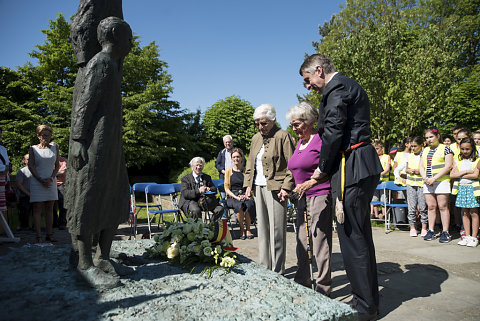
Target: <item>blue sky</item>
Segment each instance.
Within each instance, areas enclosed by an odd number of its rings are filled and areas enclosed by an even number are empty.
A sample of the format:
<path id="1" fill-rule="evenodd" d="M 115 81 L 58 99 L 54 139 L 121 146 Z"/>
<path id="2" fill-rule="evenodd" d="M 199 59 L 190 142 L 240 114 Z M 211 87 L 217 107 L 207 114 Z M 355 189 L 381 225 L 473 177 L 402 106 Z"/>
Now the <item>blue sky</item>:
<path id="1" fill-rule="evenodd" d="M 334 13 L 338 13 L 345 0 L 318 0 L 314 1 L 294 0 L 245 0 L 241 1 L 219 0 L 163 0 L 123 0 L 124 19 L 130 24 L 135 35 L 140 36 L 142 46 L 154 41 L 159 46 L 161 59 L 169 64 L 168 72 L 172 75 L 174 91 L 171 98 L 179 102 L 182 108 L 193 110 L 200 108 L 203 112 L 217 101 L 231 95 L 237 95 L 250 102 L 255 107 L 263 103 L 271 103 L 277 110 L 277 120 L 285 129 L 288 124 L 284 117 L 288 108 L 297 103 L 296 95 L 305 93 L 298 71 L 305 53 L 315 53 L 311 43 L 319 39 L 318 26 L 329 20 Z M 49 29 L 49 20 L 55 20 L 59 12 L 69 19 L 76 11 L 80 0 L 0 0 L 0 42 L 2 46 L 0 53 L 0 65 L 15 69 L 29 61 L 37 63 L 28 56 L 36 44 L 42 44 L 46 38 L 40 30 Z"/>

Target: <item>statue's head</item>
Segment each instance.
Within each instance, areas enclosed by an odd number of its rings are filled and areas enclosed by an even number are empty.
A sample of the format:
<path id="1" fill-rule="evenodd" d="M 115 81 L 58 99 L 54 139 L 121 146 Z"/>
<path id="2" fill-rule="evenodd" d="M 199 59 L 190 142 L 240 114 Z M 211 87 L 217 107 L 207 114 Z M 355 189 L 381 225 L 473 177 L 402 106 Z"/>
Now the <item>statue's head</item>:
<path id="1" fill-rule="evenodd" d="M 97 34 L 99 43 L 104 47 L 105 45 L 110 44 L 114 46 L 121 56 L 126 56 L 129 52 L 132 47 L 132 31 L 129 25 L 123 20 L 117 17 L 112 17 L 104 18 L 99 24 L 97 30 Z"/>

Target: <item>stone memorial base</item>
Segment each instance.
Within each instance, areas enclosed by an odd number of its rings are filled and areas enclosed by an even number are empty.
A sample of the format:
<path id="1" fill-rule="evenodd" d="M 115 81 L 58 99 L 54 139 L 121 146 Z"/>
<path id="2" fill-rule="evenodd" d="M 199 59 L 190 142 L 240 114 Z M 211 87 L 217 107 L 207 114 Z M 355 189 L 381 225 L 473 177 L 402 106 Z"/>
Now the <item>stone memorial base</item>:
<path id="1" fill-rule="evenodd" d="M 132 273 L 121 278 L 122 286 L 117 288 L 99 291 L 86 286 L 78 280 L 77 272 L 69 268 L 68 259 L 71 245 L 53 246 L 27 246 L 13 250 L 7 255 L 0 258 L 0 320 L 178 320 L 356 320 L 356 313 L 346 304 L 330 299 L 264 268 L 240 255 L 241 263 L 229 275 L 218 270 L 210 280 L 196 272 L 191 274 L 183 269 L 158 261 L 146 259 L 143 255 L 145 249 L 154 243 L 150 239 L 137 241 L 113 241 L 112 252 L 127 254 L 118 256 L 116 261 L 128 266 Z"/>

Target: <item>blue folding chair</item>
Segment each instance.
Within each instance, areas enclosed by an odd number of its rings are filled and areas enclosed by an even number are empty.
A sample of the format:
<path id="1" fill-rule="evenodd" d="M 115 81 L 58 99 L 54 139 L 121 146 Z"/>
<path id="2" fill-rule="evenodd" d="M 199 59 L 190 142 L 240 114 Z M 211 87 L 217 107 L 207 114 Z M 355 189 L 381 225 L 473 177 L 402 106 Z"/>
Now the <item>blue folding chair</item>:
<path id="1" fill-rule="evenodd" d="M 392 196 L 391 198 L 392 191 L 406 191 L 406 186 L 397 185 L 392 181 L 385 181 L 385 191 L 388 192 L 388 198 L 389 199 L 385 198 L 385 203 L 384 205 L 386 209 L 385 222 L 385 233 L 388 233 L 389 230 L 391 230 L 391 225 L 400 226 L 409 226 L 408 222 L 406 223 L 399 223 L 397 222 L 393 223 L 393 219 L 392 214 L 395 208 L 406 208 L 408 211 L 408 204 L 404 203 L 394 203 Z"/>
<path id="2" fill-rule="evenodd" d="M 183 219 L 177 205 L 173 200 L 173 195 L 176 194 L 174 184 L 149 184 L 145 190 L 146 204 L 147 218 L 150 238 L 152 238 L 151 225 L 156 215 L 160 216 L 158 223 L 158 230 L 160 227 L 160 223 L 163 222 L 163 214 L 174 213 L 174 219 L 179 221 L 183 221 Z M 170 200 L 172 204 L 173 209 L 165 209 L 162 205 L 162 196 L 166 196 L 166 195 L 170 196 Z M 151 204 L 149 200 L 149 196 L 159 196 L 158 203 Z"/>
<path id="3" fill-rule="evenodd" d="M 377 185 L 376 190 L 382 191 L 381 192 L 384 198 L 382 202 L 381 198 L 377 201 L 371 201 L 370 204 L 376 206 L 381 206 L 385 208 L 385 213 L 386 211 L 386 204 L 388 201 L 388 197 L 386 189 L 386 185 L 387 181 L 382 181 Z M 377 218 L 371 218 L 371 221 L 383 221 L 385 224 L 385 233 L 387 233 L 386 222 L 386 215 L 387 217 L 386 213 L 383 219 Z"/>
<path id="4" fill-rule="evenodd" d="M 146 204 L 137 204 L 136 201 L 136 193 L 145 193 L 145 190 L 148 185 L 155 184 L 157 184 L 153 182 L 144 182 L 140 183 L 137 183 L 133 184 L 132 189 L 132 199 L 134 216 L 133 219 L 133 227 L 132 229 L 135 234 L 134 237 L 136 240 L 137 226 L 137 218 L 142 209 L 146 209 Z"/>

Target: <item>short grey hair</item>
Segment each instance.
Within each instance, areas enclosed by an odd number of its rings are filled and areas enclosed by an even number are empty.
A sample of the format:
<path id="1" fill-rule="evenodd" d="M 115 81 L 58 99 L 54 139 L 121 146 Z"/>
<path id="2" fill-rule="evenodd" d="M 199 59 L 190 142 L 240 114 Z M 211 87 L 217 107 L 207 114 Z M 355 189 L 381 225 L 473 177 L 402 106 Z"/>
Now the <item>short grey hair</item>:
<path id="1" fill-rule="evenodd" d="M 201 162 L 204 167 L 205 163 L 205 159 L 202 157 L 194 157 L 189 163 L 190 167 L 191 167 L 196 163 L 199 161 Z"/>
<path id="2" fill-rule="evenodd" d="M 233 142 L 233 140 L 232 136 L 227 134 L 227 136 L 226 134 L 223 138 L 223 142 L 228 138 L 230 138 Z"/>
<path id="3" fill-rule="evenodd" d="M 306 101 L 302 101 L 289 109 L 286 115 L 286 119 L 290 122 L 296 120 L 300 120 L 304 122 L 309 125 L 313 124 L 318 118 L 318 113 L 316 109 L 313 105 Z"/>
<path id="4" fill-rule="evenodd" d="M 304 72 L 306 72 L 312 74 L 314 74 L 315 71 L 317 66 L 321 66 L 323 70 L 326 74 L 328 74 L 336 72 L 335 66 L 333 64 L 329 58 L 322 54 L 314 54 L 305 59 L 305 60 L 301 66 L 299 72 L 302 77 Z"/>
<path id="5" fill-rule="evenodd" d="M 269 120 L 275 122 L 276 120 L 276 111 L 274 107 L 270 104 L 260 104 L 255 110 L 253 115 L 253 119 L 256 120 L 265 117 Z"/>

